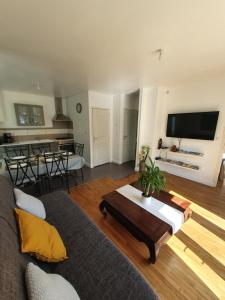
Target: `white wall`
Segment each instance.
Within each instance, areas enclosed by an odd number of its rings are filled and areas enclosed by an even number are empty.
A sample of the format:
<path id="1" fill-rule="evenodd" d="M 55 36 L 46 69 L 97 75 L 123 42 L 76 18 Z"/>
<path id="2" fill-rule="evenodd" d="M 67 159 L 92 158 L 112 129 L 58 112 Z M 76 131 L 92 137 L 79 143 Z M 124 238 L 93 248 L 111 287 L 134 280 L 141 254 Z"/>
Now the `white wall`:
<path id="1" fill-rule="evenodd" d="M 45 125 L 39 127 L 51 127 L 53 126 L 52 121 L 52 119 L 55 113 L 55 110 L 54 97 L 38 95 L 34 94 L 20 93 L 12 91 L 2 91 L 2 104 L 1 111 L 3 108 L 4 114 L 4 122 L 0 124 L 2 129 L 3 128 L 21 128 L 21 126 L 17 126 L 16 116 L 14 107 L 14 103 L 18 103 L 42 105 L 44 111 Z"/>
<path id="2" fill-rule="evenodd" d="M 89 105 L 90 108 L 94 107 L 99 108 L 112 109 L 112 107 L 113 95 L 106 94 L 93 91 L 88 91 Z"/>
<path id="3" fill-rule="evenodd" d="M 126 109 L 131 109 L 138 110 L 139 104 L 139 91 L 136 92 L 127 94 L 124 95 L 123 100 L 123 108 Z"/>
<path id="4" fill-rule="evenodd" d="M 5 117 L 5 115 L 3 103 L 3 94 L 0 90 L 0 126 L 1 126 L 5 119 L 4 115 Z"/>
<path id="5" fill-rule="evenodd" d="M 90 154 L 91 160 L 90 158 L 91 163 L 91 167 L 93 167 L 94 163 L 93 162 L 93 145 L 92 126 L 92 108 L 100 108 L 109 109 L 110 115 L 110 121 L 109 119 L 110 125 L 110 161 L 112 161 L 112 149 L 113 129 L 113 123 L 112 125 L 113 119 L 113 96 L 108 94 L 105 94 L 93 91 L 88 91 L 89 107 L 89 122 L 90 142 Z"/>
<path id="6" fill-rule="evenodd" d="M 66 128 L 57 128 L 57 124 L 53 125 L 52 119 L 55 114 L 55 108 L 54 97 L 32 94 L 3 90 L 5 91 L 0 91 L 0 136 L 5 132 L 10 132 L 14 137 L 27 136 L 35 136 L 39 137 L 43 135 L 56 134 L 71 134 L 73 130 Z M 15 111 L 14 107 L 14 103 L 21 103 L 30 104 L 43 105 L 45 124 L 44 126 L 33 127 L 19 126 L 17 124 Z M 65 100 L 63 100 L 63 110 L 66 115 Z"/>
<path id="7" fill-rule="evenodd" d="M 77 95 L 70 97 L 66 99 L 67 105 L 67 111 L 69 116 L 73 122 L 74 133 L 74 137 L 76 142 L 84 144 L 84 157 L 87 165 L 90 166 L 91 162 L 90 147 L 90 138 L 89 117 L 89 107 L 88 92 L 84 92 Z M 82 111 L 81 113 L 77 113 L 76 108 L 77 103 L 81 103 L 82 107 Z"/>
<path id="8" fill-rule="evenodd" d="M 138 155 L 141 149 L 142 144 L 143 145 L 149 145 L 151 148 L 151 157 L 153 154 L 153 150 L 155 146 L 154 144 L 156 132 L 156 121 L 157 117 L 156 113 L 157 101 L 157 88 L 144 88 L 140 90 L 139 107 L 138 127 L 137 140 L 136 165 L 136 170 L 138 170 Z"/>
<path id="9" fill-rule="evenodd" d="M 110 110 L 110 130 L 111 134 L 110 139 L 110 149 L 112 149 L 112 117 L 113 97 L 112 95 L 104 94 L 93 91 L 87 91 L 74 96 L 72 96 L 66 99 L 67 107 L 67 111 L 70 118 L 72 119 L 74 127 L 74 136 L 76 141 L 85 145 L 84 150 L 84 156 L 86 163 L 89 167 L 93 167 L 93 151 L 92 128 L 92 108 L 104 108 Z M 82 112 L 77 114 L 76 109 L 76 104 L 81 102 L 82 106 Z M 110 153 L 110 160 L 112 160 L 112 150 Z"/>
<path id="10" fill-rule="evenodd" d="M 168 113 L 197 112 L 219 110 L 220 114 L 216 134 L 214 141 L 210 141 L 186 139 L 182 140 L 181 149 L 197 151 L 204 153 L 204 157 L 200 157 L 192 158 L 176 156 L 176 154 L 171 154 L 174 159 L 185 161 L 185 162 L 199 165 L 200 171 L 186 170 L 175 166 L 171 166 L 158 162 L 160 168 L 173 174 L 212 186 L 216 185 L 222 157 L 225 146 L 225 78 L 220 80 L 201 82 L 185 86 L 169 88 L 158 88 L 153 101 L 150 89 L 142 89 L 142 95 L 141 112 L 139 128 L 140 132 L 139 140 L 139 145 L 148 144 L 152 147 L 152 157 L 158 156 L 157 145 L 158 140 L 161 136 L 165 145 L 170 146 L 174 144 L 178 145 L 177 139 L 170 138 L 166 138 L 166 131 L 167 117 Z M 150 123 L 154 118 L 154 125 L 150 127 Z"/>

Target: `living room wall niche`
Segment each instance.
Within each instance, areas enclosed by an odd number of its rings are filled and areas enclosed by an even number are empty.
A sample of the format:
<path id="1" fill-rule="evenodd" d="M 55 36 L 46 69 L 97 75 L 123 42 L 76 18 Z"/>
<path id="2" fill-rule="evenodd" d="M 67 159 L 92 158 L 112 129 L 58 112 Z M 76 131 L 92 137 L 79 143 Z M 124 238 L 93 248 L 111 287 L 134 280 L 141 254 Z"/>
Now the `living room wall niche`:
<path id="1" fill-rule="evenodd" d="M 161 169 L 170 173 L 208 185 L 213 186 L 217 185 L 218 176 L 222 160 L 222 155 L 225 148 L 225 78 L 210 81 L 206 81 L 175 87 L 160 87 L 155 90 L 154 97 L 150 89 L 142 89 L 142 105 L 140 115 L 141 122 L 139 127 L 140 133 L 139 138 L 140 140 L 139 145 L 144 143 L 150 145 L 152 149 L 151 155 L 153 159 L 158 155 L 157 146 L 158 139 L 161 137 L 164 145 L 169 147 L 174 144 L 178 146 L 178 140 L 173 138 L 166 138 L 166 131 L 167 117 L 169 113 L 198 112 L 218 110 L 220 113 L 216 131 L 215 140 L 213 141 L 186 139 L 182 139 L 181 148 L 185 150 L 204 153 L 204 157 L 188 158 L 182 158 L 185 162 L 198 164 L 200 168 L 198 171 L 182 169 L 178 167 L 157 162 Z M 174 155 L 174 159 L 181 160 L 181 158 Z"/>

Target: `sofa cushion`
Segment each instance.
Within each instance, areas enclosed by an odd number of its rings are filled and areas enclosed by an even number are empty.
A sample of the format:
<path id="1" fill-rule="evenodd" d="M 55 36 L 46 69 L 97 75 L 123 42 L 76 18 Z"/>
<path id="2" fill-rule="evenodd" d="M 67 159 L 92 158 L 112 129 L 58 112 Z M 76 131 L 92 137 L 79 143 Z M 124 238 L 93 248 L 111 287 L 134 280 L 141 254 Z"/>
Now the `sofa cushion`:
<path id="1" fill-rule="evenodd" d="M 140 274 L 130 262 L 106 237 L 93 223 L 85 214 L 74 201 L 72 201 L 64 192 L 55 192 L 42 197 L 43 202 L 46 208 L 47 218 L 59 231 L 63 239 L 68 252 L 69 259 L 57 265 L 54 272 L 60 274 L 70 282 L 76 289 L 81 299 L 103 300 L 132 299 L 159 299 Z"/>
<path id="2" fill-rule="evenodd" d="M 46 214 L 44 206 L 42 202 L 38 199 L 32 196 L 25 193 L 21 190 L 16 188 L 14 188 L 14 193 L 16 200 L 16 205 L 20 208 L 40 218 L 44 219 L 46 218 Z"/>
<path id="3" fill-rule="evenodd" d="M 78 300 L 80 299 L 77 293 L 71 284 L 61 276 L 57 274 L 51 274 L 44 272 L 41 268 L 37 266 L 32 263 L 28 263 L 26 270 L 26 284 L 29 300 L 38 300 L 42 299 L 49 300 Z"/>
<path id="4" fill-rule="evenodd" d="M 8 179 L 0 175 L 0 189 L 1 193 L 0 198 L 0 299 L 21 300 L 27 299 L 24 277 L 26 266 L 28 262 L 33 262 L 38 263 L 39 266 L 46 271 L 51 271 L 55 268 L 50 264 L 43 263 L 39 261 L 27 254 L 22 254 L 20 250 L 19 236 L 19 232 L 14 211 L 15 207 L 16 207 L 13 193 L 13 189 Z"/>
<path id="5" fill-rule="evenodd" d="M 18 222 L 20 230 L 21 244 L 21 251 L 24 253 L 28 253 L 34 256 L 43 261 L 52 262 L 58 262 L 68 258 L 66 254 L 66 250 L 62 240 L 58 232 L 55 227 L 49 224 L 44 220 L 33 215 L 23 210 L 15 208 L 17 216 Z"/>
<path id="6" fill-rule="evenodd" d="M 0 299 L 21 300 L 27 299 L 24 276 L 27 263 L 32 262 L 39 265 L 44 270 L 48 272 L 61 274 L 65 278 L 73 285 L 82 300 L 89 299 L 95 300 L 134 299 L 158 299 L 155 293 L 125 256 L 123 256 L 111 242 L 98 229 L 73 201 L 65 194 L 61 192 L 57 192 L 44 196 L 43 199 L 46 210 L 48 220 L 56 227 L 60 234 L 68 251 L 69 258 L 66 262 L 53 263 L 44 263 L 39 261 L 27 254 L 21 254 L 19 247 L 19 237 L 14 213 L 15 203 L 13 196 L 13 189 L 8 180 L 0 175 L 0 188 L 1 192 L 0 203 Z"/>

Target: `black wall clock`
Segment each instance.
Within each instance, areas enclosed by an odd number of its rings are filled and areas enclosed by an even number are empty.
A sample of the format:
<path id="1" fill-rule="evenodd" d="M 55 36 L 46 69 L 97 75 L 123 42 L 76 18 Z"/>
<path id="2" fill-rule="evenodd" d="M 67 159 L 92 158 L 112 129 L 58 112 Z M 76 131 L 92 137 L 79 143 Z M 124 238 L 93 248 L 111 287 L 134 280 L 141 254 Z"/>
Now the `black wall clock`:
<path id="1" fill-rule="evenodd" d="M 76 105 L 76 109 L 77 113 L 81 113 L 82 109 L 82 107 L 81 103 L 77 103 Z"/>

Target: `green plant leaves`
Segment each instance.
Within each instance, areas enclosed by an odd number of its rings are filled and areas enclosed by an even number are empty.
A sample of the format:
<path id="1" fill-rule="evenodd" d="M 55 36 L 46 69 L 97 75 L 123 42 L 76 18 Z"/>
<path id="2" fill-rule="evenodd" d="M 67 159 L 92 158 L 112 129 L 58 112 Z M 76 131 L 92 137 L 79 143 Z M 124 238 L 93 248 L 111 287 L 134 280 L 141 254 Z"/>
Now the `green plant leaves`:
<path id="1" fill-rule="evenodd" d="M 144 193 L 145 195 L 149 195 L 150 191 L 152 193 L 158 193 L 165 188 L 166 181 L 164 176 L 162 174 L 158 166 L 155 165 L 155 164 L 150 157 L 148 157 L 149 161 L 149 165 L 146 165 L 144 170 L 140 175 L 138 182 L 144 187 Z"/>

